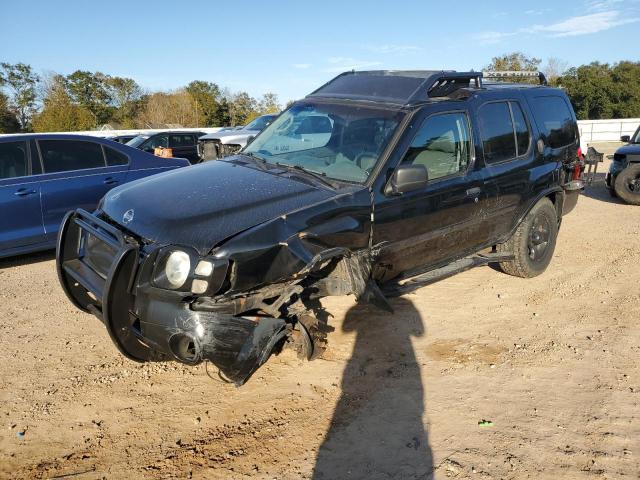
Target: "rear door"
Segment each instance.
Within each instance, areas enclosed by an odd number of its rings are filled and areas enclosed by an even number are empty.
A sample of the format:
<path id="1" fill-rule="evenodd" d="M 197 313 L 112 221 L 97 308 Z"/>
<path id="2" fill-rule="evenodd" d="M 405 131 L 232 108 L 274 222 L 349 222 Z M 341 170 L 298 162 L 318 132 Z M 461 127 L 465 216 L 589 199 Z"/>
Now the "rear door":
<path id="1" fill-rule="evenodd" d="M 32 169 L 29 160 L 29 149 L 26 141 L 0 142 L 0 252 L 44 242 L 44 231 L 40 199 L 40 187 L 37 177 L 31 175 L 32 172 L 37 174 L 39 169 L 39 161 L 34 154 L 35 169 Z"/>
<path id="2" fill-rule="evenodd" d="M 66 212 L 80 207 L 88 211 L 94 211 L 99 201 L 107 191 L 124 182 L 129 165 L 123 163 L 122 158 L 106 161 L 114 156 L 111 149 L 91 140 L 37 140 L 43 164 L 44 172 L 41 184 L 43 217 L 45 233 L 48 240 L 56 237 L 60 223 Z"/>
<path id="3" fill-rule="evenodd" d="M 523 205 L 532 194 L 532 184 L 531 173 L 535 166 L 536 156 L 532 139 L 532 128 L 526 114 L 526 107 L 520 99 L 516 97 L 507 99 L 490 100 L 480 104 L 476 111 L 476 121 L 479 128 L 484 164 L 483 172 L 484 188 L 488 196 L 485 223 L 490 237 L 495 240 L 501 239 L 510 232 Z"/>

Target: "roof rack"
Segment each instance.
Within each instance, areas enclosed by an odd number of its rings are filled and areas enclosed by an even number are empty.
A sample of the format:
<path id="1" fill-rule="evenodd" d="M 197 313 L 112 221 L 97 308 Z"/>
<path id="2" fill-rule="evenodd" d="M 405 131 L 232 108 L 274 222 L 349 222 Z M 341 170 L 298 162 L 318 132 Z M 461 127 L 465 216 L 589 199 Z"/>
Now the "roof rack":
<path id="1" fill-rule="evenodd" d="M 481 88 L 483 73 L 471 71 L 469 72 L 444 72 L 435 75 L 428 80 L 431 84 L 427 91 L 427 95 L 430 97 L 444 97 L 449 95 L 458 89 L 468 87 L 472 80 L 475 84 L 475 88 Z"/>
<path id="2" fill-rule="evenodd" d="M 484 78 L 490 79 L 517 78 L 538 78 L 540 85 L 548 85 L 547 79 L 543 72 L 537 71 L 530 71 L 525 70 L 521 71 L 482 71 Z"/>

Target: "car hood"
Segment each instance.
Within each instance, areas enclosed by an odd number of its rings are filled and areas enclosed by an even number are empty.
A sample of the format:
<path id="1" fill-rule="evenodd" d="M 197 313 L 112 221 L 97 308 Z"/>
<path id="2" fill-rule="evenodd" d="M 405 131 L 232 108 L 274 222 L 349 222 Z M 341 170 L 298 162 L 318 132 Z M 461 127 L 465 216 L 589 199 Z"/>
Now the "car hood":
<path id="1" fill-rule="evenodd" d="M 630 155 L 640 154 L 640 144 L 630 144 L 623 146 L 616 150 L 615 154 Z"/>
<path id="2" fill-rule="evenodd" d="M 335 192 L 312 186 L 294 179 L 224 161 L 215 161 L 170 171 L 125 184 L 110 191 L 105 197 L 101 206 L 102 211 L 114 221 L 140 237 L 163 245 L 170 244 L 193 247 L 202 255 L 227 238 L 251 227 L 298 209 L 335 196 Z"/>
<path id="3" fill-rule="evenodd" d="M 224 142 L 224 143 L 228 143 L 236 138 L 243 139 L 252 135 L 254 136 L 261 132 L 254 130 L 244 130 L 238 130 L 216 133 L 208 134 L 203 136 L 198 139 L 201 140 L 211 140 L 218 139 Z"/>

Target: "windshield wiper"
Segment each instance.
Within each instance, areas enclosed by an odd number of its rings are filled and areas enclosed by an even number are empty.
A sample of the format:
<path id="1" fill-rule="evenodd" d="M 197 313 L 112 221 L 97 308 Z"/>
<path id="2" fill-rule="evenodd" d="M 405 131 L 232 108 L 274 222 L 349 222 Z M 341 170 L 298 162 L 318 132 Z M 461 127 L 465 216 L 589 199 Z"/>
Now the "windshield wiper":
<path id="1" fill-rule="evenodd" d="M 259 167 L 262 170 L 267 170 L 267 163 L 266 159 L 252 152 L 243 152 L 239 155 L 245 156 L 251 159 L 255 165 Z"/>
<path id="2" fill-rule="evenodd" d="M 279 162 L 276 162 L 276 165 L 283 167 L 290 170 L 294 170 L 305 174 L 313 178 L 326 186 L 330 187 L 332 189 L 336 189 L 335 184 L 328 180 L 325 174 L 311 170 L 306 169 L 298 165 L 292 165 Z"/>

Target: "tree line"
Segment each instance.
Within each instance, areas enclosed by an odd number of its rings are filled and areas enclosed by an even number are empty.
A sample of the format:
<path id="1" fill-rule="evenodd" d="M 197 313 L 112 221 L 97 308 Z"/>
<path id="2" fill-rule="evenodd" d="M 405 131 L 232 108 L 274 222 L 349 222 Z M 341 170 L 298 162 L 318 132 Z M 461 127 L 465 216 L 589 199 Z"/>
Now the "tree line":
<path id="1" fill-rule="evenodd" d="M 611 64 L 595 62 L 585 65 L 567 68 L 567 63 L 555 58 L 550 58 L 545 66 L 541 66 L 543 60 L 533 57 L 528 57 L 519 51 L 493 58 L 485 70 L 543 70 L 550 85 L 563 88 L 571 101 L 578 119 L 587 120 L 621 118 L 640 118 L 640 62 L 627 61 Z"/>
<path id="2" fill-rule="evenodd" d="M 119 129 L 144 128 L 232 126 L 245 124 L 262 114 L 279 112 L 281 108 L 277 95 L 273 93 L 267 93 L 256 99 L 245 92 L 232 92 L 212 82 L 196 80 L 181 88 L 170 91 L 147 92 L 132 79 L 95 72 L 79 70 L 67 75 L 54 74 L 38 75 L 31 66 L 23 63 L 12 64 L 4 62 L 0 64 L 0 133 L 92 130 L 106 124 Z"/>
<path id="3" fill-rule="evenodd" d="M 23 63 L 11 64 L 3 61 L 0 65 L 0 133 L 92 130 L 108 123 L 113 128 L 163 128 L 171 126 L 198 127 L 244 125 L 261 114 L 278 112 L 281 108 L 276 93 L 267 93 L 257 100 L 245 92 L 232 92 L 212 82 L 196 80 L 181 88 L 171 91 L 147 92 L 132 79 L 95 72 L 79 70 L 67 75 L 54 74 L 38 75 L 31 66 Z M 551 85 L 563 88 L 570 98 L 579 119 L 627 118 L 640 117 L 640 62 L 624 61 L 612 64 L 595 62 L 577 67 L 568 68 L 567 63 L 551 57 L 543 67 L 541 59 L 515 52 L 494 57 L 485 70 L 543 70 Z"/>

